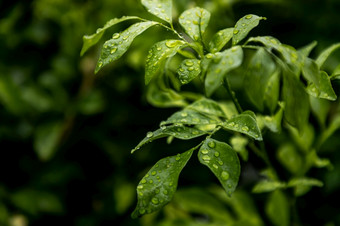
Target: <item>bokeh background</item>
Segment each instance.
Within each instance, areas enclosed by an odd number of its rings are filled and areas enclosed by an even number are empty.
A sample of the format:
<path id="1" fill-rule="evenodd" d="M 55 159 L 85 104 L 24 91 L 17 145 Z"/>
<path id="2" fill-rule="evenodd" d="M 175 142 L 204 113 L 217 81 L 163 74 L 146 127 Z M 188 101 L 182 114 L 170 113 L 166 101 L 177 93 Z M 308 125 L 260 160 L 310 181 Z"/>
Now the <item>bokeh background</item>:
<path id="1" fill-rule="evenodd" d="M 0 5 L 0 225 L 77 225 L 220 225 L 229 218 L 253 219 L 254 225 L 271 225 L 262 217 L 264 197 L 260 195 L 251 198 L 244 190 L 252 186 L 258 176 L 255 172 L 262 164 L 245 164 L 239 190 L 232 201 L 227 198 L 210 172 L 192 160 L 181 174 L 178 191 L 172 203 L 160 212 L 132 221 L 130 215 L 136 203 L 135 187 L 146 171 L 160 158 L 187 150 L 194 143 L 175 141 L 169 146 L 164 140 L 154 142 L 132 156 L 129 151 L 145 136 L 147 131 L 157 129 L 159 123 L 173 113 L 177 108 L 156 108 L 146 101 L 144 82 L 144 66 L 146 53 L 154 43 L 172 35 L 159 28 L 153 28 L 136 38 L 128 53 L 94 76 L 94 69 L 101 47 L 100 43 L 81 58 L 82 36 L 93 33 L 109 19 L 126 15 L 134 15 L 151 19 L 157 19 L 144 10 L 139 0 L 54 0 L 8 1 L 1 0 Z M 174 0 L 174 17 L 189 7 L 198 6 L 208 9 L 212 14 L 208 36 L 220 29 L 233 26 L 237 19 L 249 13 L 267 17 L 250 35 L 270 35 L 276 37 L 282 42 L 298 48 L 317 40 L 319 45 L 311 52 L 314 56 L 327 46 L 340 41 L 340 0 Z M 334 167 L 333 171 L 323 169 L 311 173 L 326 184 L 324 188 L 311 190 L 299 203 L 301 221 L 306 225 L 340 225 L 340 207 L 333 202 L 340 187 L 340 172 L 339 131 L 325 148 L 324 157 L 330 158 Z M 130 22 L 124 22 L 107 31 L 106 38 L 128 26 Z M 334 54 L 327 62 L 327 67 L 332 69 L 340 62 L 340 54 Z"/>

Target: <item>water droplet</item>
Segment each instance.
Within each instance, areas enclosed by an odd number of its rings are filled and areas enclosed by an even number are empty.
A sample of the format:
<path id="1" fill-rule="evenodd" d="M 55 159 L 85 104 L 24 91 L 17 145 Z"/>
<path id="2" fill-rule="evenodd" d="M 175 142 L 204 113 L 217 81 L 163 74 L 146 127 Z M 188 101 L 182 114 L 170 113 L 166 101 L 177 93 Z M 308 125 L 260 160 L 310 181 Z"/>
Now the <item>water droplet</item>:
<path id="1" fill-rule="evenodd" d="M 210 148 L 214 148 L 216 145 L 214 141 L 210 141 L 208 144 L 208 145 Z"/>
<path id="2" fill-rule="evenodd" d="M 159 200 L 158 199 L 154 197 L 155 198 L 151 198 L 153 199 L 151 200 L 153 204 L 158 204 L 159 202 Z"/>
<path id="3" fill-rule="evenodd" d="M 210 156 L 206 155 L 203 155 L 202 159 L 205 161 L 210 161 L 211 160 Z"/>
<path id="4" fill-rule="evenodd" d="M 199 118 L 193 118 L 192 121 L 197 123 L 201 121 L 200 120 Z"/>
<path id="5" fill-rule="evenodd" d="M 198 21 L 194 20 L 193 23 L 194 25 L 198 25 L 200 23 Z"/>
<path id="6" fill-rule="evenodd" d="M 218 166 L 215 164 L 213 164 L 213 167 L 216 169 L 218 169 Z"/>
<path id="7" fill-rule="evenodd" d="M 223 161 L 219 160 L 218 163 L 218 164 L 222 166 L 223 165 Z"/>
<path id="8" fill-rule="evenodd" d="M 141 181 L 142 184 L 143 182 L 143 184 L 147 182 L 145 178 L 144 177 Z"/>
<path id="9" fill-rule="evenodd" d="M 194 69 L 194 67 L 189 67 L 188 69 L 189 71 L 193 71 Z"/>
<path id="10" fill-rule="evenodd" d="M 178 18 L 183 19 L 184 19 L 184 16 L 181 16 Z"/>
<path id="11" fill-rule="evenodd" d="M 153 180 L 149 180 L 149 183 L 152 184 L 153 182 Z"/>
<path id="12" fill-rule="evenodd" d="M 148 178 L 149 176 L 149 174 L 146 174 L 145 177 Z"/>
<path id="13" fill-rule="evenodd" d="M 164 126 L 161 126 L 161 129 L 164 130 L 166 129 L 166 126 L 162 125 Z"/>
<path id="14" fill-rule="evenodd" d="M 219 157 L 220 155 L 220 153 L 219 152 L 215 152 L 214 155 L 215 157 Z"/>
<path id="15" fill-rule="evenodd" d="M 227 125 L 232 127 L 236 124 L 234 122 L 230 122 L 231 123 L 227 123 L 229 124 Z"/>
<path id="16" fill-rule="evenodd" d="M 233 52 L 237 51 L 238 47 L 232 47 L 231 50 Z"/>
<path id="17" fill-rule="evenodd" d="M 241 26 L 245 27 L 247 25 L 244 23 L 242 23 Z"/>
<path id="18" fill-rule="evenodd" d="M 158 173 L 156 171 L 152 171 L 151 175 L 156 175 Z"/>
<path id="19" fill-rule="evenodd" d="M 213 54 L 210 53 L 206 55 L 206 58 L 210 59 L 213 58 Z"/>
<path id="20" fill-rule="evenodd" d="M 210 151 L 206 149 L 202 149 L 204 150 L 201 150 L 202 154 L 208 154 L 209 152 Z"/>
<path id="21" fill-rule="evenodd" d="M 260 136 L 257 134 L 255 134 L 255 137 L 258 138 Z"/>
<path id="22" fill-rule="evenodd" d="M 171 182 L 170 181 L 169 186 L 173 186 L 173 182 Z"/>
<path id="23" fill-rule="evenodd" d="M 222 179 L 224 180 L 228 180 L 229 178 L 229 173 L 225 171 L 222 171 L 221 176 Z"/>
<path id="24" fill-rule="evenodd" d="M 192 134 L 194 135 L 198 135 L 200 133 L 197 131 L 193 131 Z"/>
<path id="25" fill-rule="evenodd" d="M 143 189 L 143 185 L 139 185 L 138 184 L 137 189 Z"/>
<path id="26" fill-rule="evenodd" d="M 181 159 L 180 154 L 177 154 L 176 159 L 176 161 L 179 161 Z"/>
<path id="27" fill-rule="evenodd" d="M 172 48 L 176 46 L 176 42 L 172 41 L 167 41 L 166 44 L 167 47 Z"/>
<path id="28" fill-rule="evenodd" d="M 162 48 L 161 47 L 157 47 L 157 49 L 159 52 Z"/>
<path id="29" fill-rule="evenodd" d="M 193 66 L 195 64 L 191 61 L 186 61 L 185 64 L 187 66 Z"/>
<path id="30" fill-rule="evenodd" d="M 161 191 L 159 189 L 155 189 L 155 193 L 157 194 Z"/>
<path id="31" fill-rule="evenodd" d="M 232 188 L 232 185 L 230 184 L 227 185 L 229 186 L 227 187 Z"/>
<path id="32" fill-rule="evenodd" d="M 182 111 L 181 116 L 184 117 L 188 116 L 188 113 L 187 112 L 183 112 Z"/>
<path id="33" fill-rule="evenodd" d="M 175 129 L 179 132 L 183 129 L 181 128 L 180 128 Z"/>
<path id="34" fill-rule="evenodd" d="M 114 33 L 116 34 L 113 34 L 112 38 L 114 39 L 118 39 L 120 36 L 120 34 L 118 33 Z"/>
<path id="35" fill-rule="evenodd" d="M 145 212 L 145 209 L 140 209 L 139 212 L 141 214 L 145 214 L 146 210 Z"/>
<path id="36" fill-rule="evenodd" d="M 128 36 L 124 36 L 123 39 L 124 40 L 128 39 Z"/>
<path id="37" fill-rule="evenodd" d="M 103 65 L 102 61 L 101 63 L 100 61 L 98 64 L 98 67 L 102 67 Z"/>
<path id="38" fill-rule="evenodd" d="M 250 129 L 246 126 L 244 126 L 240 129 L 242 129 L 242 131 L 248 132 L 249 130 Z"/>
<path id="39" fill-rule="evenodd" d="M 235 29 L 234 28 L 233 34 L 235 34 L 235 35 L 239 33 L 239 30 Z"/>
<path id="40" fill-rule="evenodd" d="M 117 48 L 112 48 L 110 52 L 112 54 L 116 52 L 117 50 Z"/>
<path id="41" fill-rule="evenodd" d="M 167 192 L 169 191 L 165 190 L 164 189 L 163 194 L 167 195 L 169 193 Z"/>
<path id="42" fill-rule="evenodd" d="M 147 138 L 151 138 L 153 136 L 153 132 L 148 132 L 147 134 Z"/>
<path id="43" fill-rule="evenodd" d="M 143 196 L 143 193 L 142 192 L 138 192 L 139 197 L 140 196 Z"/>
<path id="44" fill-rule="evenodd" d="M 252 17 L 252 15 L 248 15 L 247 14 L 246 19 L 251 19 Z"/>

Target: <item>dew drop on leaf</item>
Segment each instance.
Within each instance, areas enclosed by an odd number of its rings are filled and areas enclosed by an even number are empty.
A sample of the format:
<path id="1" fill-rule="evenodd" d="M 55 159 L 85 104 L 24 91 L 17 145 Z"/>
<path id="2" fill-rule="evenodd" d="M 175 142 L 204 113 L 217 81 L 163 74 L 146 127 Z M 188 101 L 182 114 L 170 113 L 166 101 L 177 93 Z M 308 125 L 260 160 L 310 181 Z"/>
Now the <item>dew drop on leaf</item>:
<path id="1" fill-rule="evenodd" d="M 202 154 L 208 154 L 209 152 L 210 151 L 206 149 L 202 149 L 204 150 L 201 150 Z"/>
<path id="2" fill-rule="evenodd" d="M 208 145 L 210 148 L 214 148 L 216 145 L 214 141 L 210 141 L 208 144 Z"/>
<path id="3" fill-rule="evenodd" d="M 222 179 L 224 180 L 228 180 L 229 178 L 229 173 L 225 171 L 222 171 L 221 176 Z"/>
<path id="4" fill-rule="evenodd" d="M 114 49 L 111 49 L 110 53 L 112 54 L 116 52 L 117 50 L 117 48 L 112 48 Z"/>
<path id="5" fill-rule="evenodd" d="M 250 129 L 246 126 L 243 126 L 242 129 L 243 131 L 248 132 L 249 130 Z"/>
<path id="6" fill-rule="evenodd" d="M 234 35 L 235 33 L 235 35 L 239 33 L 239 30 L 235 29 L 233 32 Z"/>
<path id="7" fill-rule="evenodd" d="M 251 19 L 252 17 L 252 15 L 248 15 L 247 14 L 246 19 Z"/>
<path id="8" fill-rule="evenodd" d="M 118 33 L 114 33 L 116 34 L 113 34 L 112 38 L 114 39 L 118 39 L 120 36 L 120 34 Z"/>
<path id="9" fill-rule="evenodd" d="M 219 157 L 220 155 L 220 153 L 218 152 L 216 152 L 214 153 L 215 157 Z"/>
<path id="10" fill-rule="evenodd" d="M 148 132 L 147 134 L 147 138 L 151 138 L 153 136 L 153 132 Z"/>
<path id="11" fill-rule="evenodd" d="M 207 155 L 205 155 L 201 158 L 205 161 L 210 161 L 212 159 Z"/>

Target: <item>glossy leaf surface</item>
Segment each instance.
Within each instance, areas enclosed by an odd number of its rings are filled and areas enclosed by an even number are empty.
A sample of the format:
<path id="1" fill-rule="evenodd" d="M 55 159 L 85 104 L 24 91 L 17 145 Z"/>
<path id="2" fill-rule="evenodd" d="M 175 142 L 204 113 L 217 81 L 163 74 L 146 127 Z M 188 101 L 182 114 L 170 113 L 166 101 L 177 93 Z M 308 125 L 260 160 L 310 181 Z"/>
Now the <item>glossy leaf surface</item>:
<path id="1" fill-rule="evenodd" d="M 172 0 L 141 0 L 142 4 L 145 6 L 149 13 L 150 13 L 167 22 L 171 24 L 172 22 Z"/>
<path id="2" fill-rule="evenodd" d="M 197 7 L 185 11 L 180 15 L 179 20 L 180 25 L 184 28 L 185 32 L 195 41 L 202 41 L 202 38 L 205 31 L 208 25 L 210 18 L 210 14 L 207 10 Z"/>
<path id="3" fill-rule="evenodd" d="M 209 49 L 211 53 L 215 53 L 220 51 L 232 38 L 234 29 L 232 28 L 227 28 L 222 30 L 221 30 L 215 34 L 209 44 Z"/>
<path id="4" fill-rule="evenodd" d="M 183 124 L 194 125 L 200 124 L 201 125 L 214 124 L 218 123 L 218 120 L 215 118 L 209 117 L 194 110 L 189 109 L 191 108 L 186 108 L 186 109 L 179 111 L 175 113 L 171 116 L 164 122 L 160 125 L 173 124 L 179 123 Z"/>
<path id="5" fill-rule="evenodd" d="M 261 17 L 260 17 L 256 15 L 254 15 L 250 14 L 243 17 L 237 22 L 233 31 L 233 33 L 232 44 L 235 45 L 244 39 L 252 29 L 258 25 L 260 20 L 265 19 L 267 18 Z"/>
<path id="6" fill-rule="evenodd" d="M 200 162 L 208 167 L 214 174 L 218 179 L 229 196 L 233 193 L 237 186 L 240 174 L 240 163 L 238 157 L 236 153 L 228 144 L 210 138 L 205 140 L 198 153 L 198 157 Z"/>
<path id="7" fill-rule="evenodd" d="M 98 42 L 101 38 L 106 30 L 115 25 L 119 23 L 127 20 L 136 19 L 140 19 L 139 17 L 133 16 L 124 16 L 120 18 L 115 18 L 110 20 L 101 28 L 97 29 L 96 33 L 95 33 L 91 35 L 84 35 L 83 38 L 83 44 L 81 52 L 81 56 L 90 48 L 96 44 L 98 43 Z"/>
<path id="8" fill-rule="evenodd" d="M 139 183 L 137 187 L 138 202 L 136 208 L 132 214 L 132 217 L 135 218 L 157 211 L 170 202 L 177 188 L 178 181 L 179 175 L 193 153 L 193 149 L 188 151 L 174 156 L 164 158 L 158 161 L 148 172 Z"/>
<path id="9" fill-rule="evenodd" d="M 112 38 L 104 43 L 101 53 L 100 57 L 96 66 L 95 73 L 96 73 L 102 68 L 106 65 L 120 58 L 128 49 L 135 38 L 147 29 L 159 23 L 155 22 L 149 21 L 147 22 L 142 22 L 134 24 L 124 31 L 120 33 L 117 33 L 113 34 Z"/>
<path id="10" fill-rule="evenodd" d="M 196 101 L 190 105 L 189 104 L 188 109 L 192 109 L 196 111 L 200 112 L 204 114 L 216 116 L 221 117 L 226 117 L 226 114 L 225 114 L 220 106 L 220 104 L 210 99 L 204 98 L 201 99 Z"/>
<path id="11" fill-rule="evenodd" d="M 152 46 L 152 47 L 149 51 L 146 62 L 145 73 L 145 84 L 149 84 L 150 81 L 162 71 L 165 65 L 167 59 L 175 55 L 180 48 L 185 44 L 183 41 L 177 40 L 166 40 L 159 42 Z"/>
<path id="12" fill-rule="evenodd" d="M 319 68 L 321 68 L 325 62 L 332 53 L 339 48 L 340 48 L 340 43 L 336 43 L 338 44 L 334 44 L 326 49 L 320 54 L 316 60 L 316 62 Z"/>
<path id="13" fill-rule="evenodd" d="M 200 60 L 194 59 L 185 59 L 181 64 L 177 72 L 179 76 L 179 79 L 182 84 L 187 84 L 194 79 L 201 73 Z"/>

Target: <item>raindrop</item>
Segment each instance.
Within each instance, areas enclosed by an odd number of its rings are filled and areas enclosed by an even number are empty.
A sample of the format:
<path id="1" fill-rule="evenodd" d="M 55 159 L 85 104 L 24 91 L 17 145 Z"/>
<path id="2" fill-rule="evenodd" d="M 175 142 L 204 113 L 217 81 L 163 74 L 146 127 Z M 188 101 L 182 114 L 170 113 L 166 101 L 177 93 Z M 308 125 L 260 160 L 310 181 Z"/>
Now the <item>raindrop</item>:
<path id="1" fill-rule="evenodd" d="M 220 155 L 220 153 L 219 152 L 215 152 L 214 155 L 215 157 L 219 157 Z"/>
<path id="2" fill-rule="evenodd" d="M 160 51 L 161 49 L 161 47 L 157 47 L 157 50 Z"/>
<path id="3" fill-rule="evenodd" d="M 169 186 L 173 186 L 173 182 L 171 182 L 170 181 Z"/>
<path id="4" fill-rule="evenodd" d="M 164 130 L 166 129 L 166 126 L 162 125 L 164 126 L 161 126 L 161 129 Z"/>
<path id="5" fill-rule="evenodd" d="M 237 51 L 238 48 L 236 47 L 232 47 L 231 51 L 233 52 Z"/>
<path id="6" fill-rule="evenodd" d="M 239 30 L 235 29 L 234 28 L 233 34 L 235 34 L 235 35 L 239 33 Z"/>
<path id="7" fill-rule="evenodd" d="M 194 63 L 191 61 L 186 61 L 185 65 L 188 66 L 193 66 Z"/>
<path id="8" fill-rule="evenodd" d="M 242 129 L 242 131 L 248 132 L 249 130 L 250 129 L 246 126 L 243 126 Z"/>
<path id="9" fill-rule="evenodd" d="M 206 149 L 202 149 L 204 150 L 201 150 L 202 154 L 208 154 L 209 152 L 210 151 Z"/>
<path id="10" fill-rule="evenodd" d="M 120 36 L 120 34 L 118 33 L 114 33 L 116 34 L 113 34 L 112 38 L 114 39 L 118 39 Z"/>
<path id="11" fill-rule="evenodd" d="M 138 184 L 137 189 L 143 189 L 143 185 L 139 185 Z"/>
<path id="12" fill-rule="evenodd" d="M 176 159 L 176 161 L 179 161 L 181 159 L 180 154 L 177 154 Z"/>
<path id="13" fill-rule="evenodd" d="M 156 171 L 152 171 L 151 175 L 156 175 L 158 173 Z"/>
<path id="14" fill-rule="evenodd" d="M 114 49 L 111 49 L 110 53 L 112 54 L 116 52 L 117 50 L 117 48 L 112 48 Z"/>
<path id="15" fill-rule="evenodd" d="M 246 19 L 251 19 L 252 17 L 252 15 L 248 15 L 247 14 Z"/>
<path id="16" fill-rule="evenodd" d="M 223 161 L 219 160 L 218 163 L 218 164 L 222 166 L 223 165 Z"/>
<path id="17" fill-rule="evenodd" d="M 213 164 L 213 167 L 216 169 L 218 169 L 218 166 L 215 164 Z"/>
<path id="18" fill-rule="evenodd" d="M 201 158 L 205 161 L 210 161 L 211 160 L 210 156 L 206 155 L 205 155 Z"/>
<path id="19" fill-rule="evenodd" d="M 153 136 L 153 132 L 148 132 L 147 134 L 147 138 L 151 138 Z"/>
<path id="20" fill-rule="evenodd" d="M 206 58 L 210 59 L 213 58 L 213 54 L 210 53 L 206 55 Z"/>
<path id="21" fill-rule="evenodd" d="M 225 171 L 222 171 L 221 176 L 222 179 L 224 180 L 228 180 L 229 178 L 229 173 Z"/>
<path id="22" fill-rule="evenodd" d="M 172 48 L 176 46 L 176 42 L 171 41 L 167 41 L 166 44 L 167 47 Z"/>
<path id="23" fill-rule="evenodd" d="M 145 209 L 140 209 L 139 212 L 141 214 L 145 214 L 146 210 L 145 212 Z"/>
<path id="24" fill-rule="evenodd" d="M 194 135 L 198 135 L 200 133 L 197 131 L 193 131 L 192 134 Z"/>
<path id="25" fill-rule="evenodd" d="M 208 144 L 208 145 L 210 148 L 214 148 L 216 145 L 214 141 L 210 141 Z"/>
<path id="26" fill-rule="evenodd" d="M 151 198 L 153 199 L 151 200 L 153 204 L 158 204 L 159 202 L 159 200 L 158 199 L 154 197 L 155 198 Z"/>
<path id="27" fill-rule="evenodd" d="M 145 177 L 148 178 L 149 176 L 149 174 L 146 174 Z"/>
<path id="28" fill-rule="evenodd" d="M 157 194 L 161 191 L 159 189 L 155 189 L 155 193 Z"/>
<path id="29" fill-rule="evenodd" d="M 145 178 L 144 177 L 141 181 L 142 184 L 143 182 L 143 184 L 147 182 Z"/>
<path id="30" fill-rule="evenodd" d="M 153 182 L 153 180 L 149 180 L 149 183 L 152 184 Z"/>
<path id="31" fill-rule="evenodd" d="M 193 122 L 197 122 L 196 123 L 200 122 L 200 119 L 198 118 L 193 118 Z"/>
<path id="32" fill-rule="evenodd" d="M 194 67 L 189 67 L 188 69 L 189 71 L 193 71 L 194 69 Z"/>
<path id="33" fill-rule="evenodd" d="M 182 111 L 181 116 L 184 117 L 188 116 L 188 113 L 187 112 L 183 112 Z"/>
<path id="34" fill-rule="evenodd" d="M 227 125 L 232 127 L 236 124 L 234 122 L 230 122 L 231 123 L 227 123 L 229 124 Z"/>
<path id="35" fill-rule="evenodd" d="M 194 25 L 198 25 L 200 23 L 198 21 L 194 20 L 193 23 Z"/>
<path id="36" fill-rule="evenodd" d="M 164 189 L 163 194 L 167 195 L 169 193 L 167 192 L 169 191 L 165 190 Z"/>

